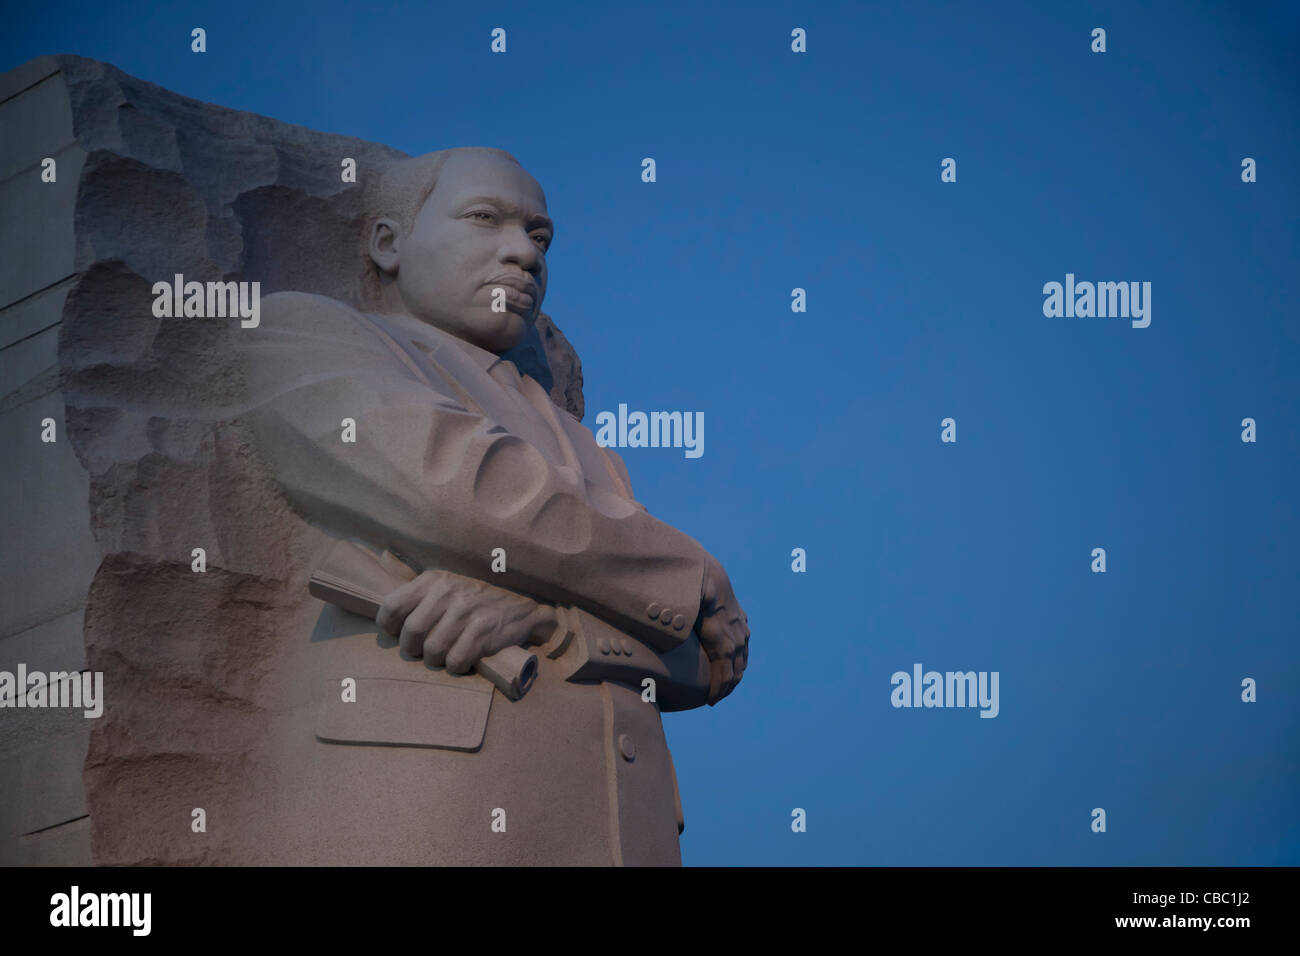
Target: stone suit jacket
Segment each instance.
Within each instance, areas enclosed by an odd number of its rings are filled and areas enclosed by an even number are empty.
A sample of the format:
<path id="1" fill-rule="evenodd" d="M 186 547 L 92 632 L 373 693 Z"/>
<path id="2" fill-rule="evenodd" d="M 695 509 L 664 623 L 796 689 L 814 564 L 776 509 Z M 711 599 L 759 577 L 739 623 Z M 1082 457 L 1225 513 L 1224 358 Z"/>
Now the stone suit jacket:
<path id="1" fill-rule="evenodd" d="M 417 320 L 366 316 L 335 300 L 303 293 L 278 293 L 263 300 L 261 326 L 238 337 L 252 408 L 249 417 L 293 506 L 319 526 L 406 554 L 423 566 L 455 571 L 553 602 L 573 603 L 661 650 L 675 649 L 688 636 L 698 613 L 705 552 L 695 540 L 649 515 L 632 497 L 627 472 L 617 454 L 596 444 L 593 434 L 566 411 L 554 406 L 533 378 L 519 377 L 512 364 Z M 498 363 L 521 383 L 514 394 L 488 373 Z M 507 572 L 489 571 L 494 548 L 506 550 Z M 343 419 L 355 421 L 355 443 L 343 442 Z"/>
<path id="2" fill-rule="evenodd" d="M 330 298 L 284 292 L 263 299 L 260 326 L 234 335 L 242 398 L 239 421 L 302 524 L 291 550 L 324 554 L 330 541 L 348 537 L 377 550 L 390 547 L 424 567 L 449 569 L 568 608 L 566 628 L 538 652 L 538 678 L 521 700 L 510 701 L 479 675 L 456 676 L 400 656 L 395 641 L 364 619 L 311 599 L 302 603 L 277 644 L 272 676 L 262 681 L 259 737 L 244 761 L 257 780 L 240 786 L 223 813 L 240 836 L 218 861 L 276 863 L 679 865 L 682 804 L 658 712 L 703 704 L 709 675 L 692 628 L 698 607 L 705 552 L 695 540 L 650 516 L 634 499 L 622 461 L 509 363 L 415 320 L 368 316 Z M 641 694 L 644 676 L 696 691 L 670 705 Z M 504 548 L 508 571 L 491 572 L 493 548 Z"/>

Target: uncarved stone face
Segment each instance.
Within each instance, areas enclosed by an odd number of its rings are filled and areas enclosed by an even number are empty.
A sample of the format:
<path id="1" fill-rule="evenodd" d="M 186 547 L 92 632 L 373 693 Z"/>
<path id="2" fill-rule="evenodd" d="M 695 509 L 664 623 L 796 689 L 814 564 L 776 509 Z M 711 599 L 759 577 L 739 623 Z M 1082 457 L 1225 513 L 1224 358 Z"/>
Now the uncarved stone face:
<path id="1" fill-rule="evenodd" d="M 521 166 L 492 154 L 456 153 L 449 157 L 440 172 L 436 186 L 417 215 L 410 234 L 399 241 L 397 283 L 406 308 L 412 315 L 497 354 L 520 343 L 528 321 L 540 308 L 547 284 L 545 253 L 553 235 L 542 188 Z M 505 290 L 505 312 L 492 311 L 493 288 Z"/>

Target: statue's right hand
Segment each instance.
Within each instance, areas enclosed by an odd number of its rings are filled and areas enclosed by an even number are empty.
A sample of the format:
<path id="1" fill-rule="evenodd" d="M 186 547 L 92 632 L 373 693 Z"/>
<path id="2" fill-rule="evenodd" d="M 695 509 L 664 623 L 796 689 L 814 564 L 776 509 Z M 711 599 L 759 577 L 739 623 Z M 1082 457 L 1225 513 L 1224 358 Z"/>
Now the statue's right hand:
<path id="1" fill-rule="evenodd" d="M 384 598 L 374 622 L 388 634 L 398 637 L 401 650 L 411 657 L 423 657 L 428 664 L 446 667 L 451 673 L 466 673 L 481 659 L 516 644 L 546 642 L 559 624 L 555 608 L 493 585 L 447 571 L 425 571 Z"/>

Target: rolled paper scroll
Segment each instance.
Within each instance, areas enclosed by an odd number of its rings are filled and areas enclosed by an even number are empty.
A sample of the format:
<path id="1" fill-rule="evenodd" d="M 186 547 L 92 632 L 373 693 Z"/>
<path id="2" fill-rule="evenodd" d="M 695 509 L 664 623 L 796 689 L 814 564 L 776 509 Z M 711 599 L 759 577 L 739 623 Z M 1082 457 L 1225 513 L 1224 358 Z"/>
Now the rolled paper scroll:
<path id="1" fill-rule="evenodd" d="M 373 621 L 385 596 L 414 577 L 415 573 L 389 552 L 379 559 L 362 547 L 346 541 L 339 541 L 309 581 L 309 592 L 316 598 Z M 538 664 L 536 655 L 516 645 L 483 658 L 473 667 L 476 672 L 490 681 L 510 700 L 518 700 L 529 690 L 537 674 Z"/>

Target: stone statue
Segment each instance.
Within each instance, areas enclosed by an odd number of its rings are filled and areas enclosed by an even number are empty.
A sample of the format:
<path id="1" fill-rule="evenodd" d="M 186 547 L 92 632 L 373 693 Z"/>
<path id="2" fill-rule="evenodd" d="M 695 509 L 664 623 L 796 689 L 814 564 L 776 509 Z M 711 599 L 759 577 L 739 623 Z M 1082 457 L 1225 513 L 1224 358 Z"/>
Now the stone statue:
<path id="1" fill-rule="evenodd" d="M 382 597 L 375 633 L 356 633 L 358 618 L 325 615 L 313 639 L 311 673 L 320 693 L 301 716 L 318 722 L 285 747 L 279 773 L 292 813 L 265 841 L 291 841 L 282 858 L 299 860 L 317 830 L 328 848 L 306 854 L 310 862 L 337 861 L 338 832 L 356 833 L 369 860 L 440 863 L 583 863 L 678 864 L 682 812 L 658 711 L 715 703 L 732 691 L 745 669 L 749 628 L 724 570 L 696 541 L 651 517 L 633 498 L 624 462 L 501 354 L 519 343 L 547 291 L 546 251 L 554 235 L 541 188 L 508 153 L 459 148 L 393 163 L 384 170 L 366 205 L 376 214 L 365 227 L 364 312 L 318 294 L 278 293 L 263 300 L 259 326 L 233 335 L 245 389 L 241 420 L 295 512 L 331 537 L 369 545 L 401 584 Z M 518 700 L 493 700 L 491 683 L 465 674 L 486 658 L 522 644 L 539 646 L 534 683 Z M 336 571 L 347 574 L 337 548 L 330 551 Z"/>
<path id="2" fill-rule="evenodd" d="M 552 231 L 542 190 L 510 156 L 494 150 L 452 150 L 423 157 L 189 99 L 90 59 L 43 56 L 0 76 L 11 135 L 1 150 L 7 191 L 23 214 L 0 222 L 0 288 L 9 318 L 3 360 L 6 442 L 22 451 L 3 479 L 14 506 L 3 514 L 8 598 L 0 612 L 0 668 L 102 674 L 102 714 L 5 708 L 0 732 L 0 863 L 197 864 L 677 864 L 682 812 L 659 713 L 720 701 L 745 671 L 748 630 L 725 573 L 695 540 L 653 519 L 634 499 L 625 465 L 584 427 L 579 358 L 541 307 Z"/>

